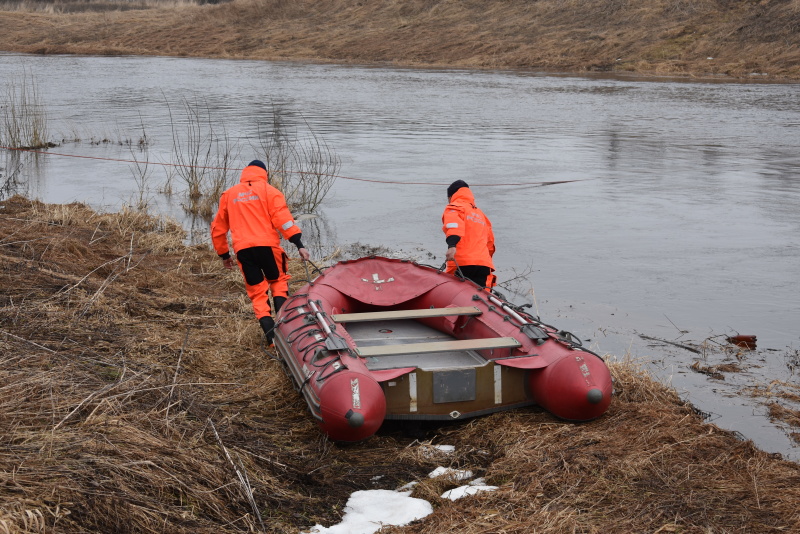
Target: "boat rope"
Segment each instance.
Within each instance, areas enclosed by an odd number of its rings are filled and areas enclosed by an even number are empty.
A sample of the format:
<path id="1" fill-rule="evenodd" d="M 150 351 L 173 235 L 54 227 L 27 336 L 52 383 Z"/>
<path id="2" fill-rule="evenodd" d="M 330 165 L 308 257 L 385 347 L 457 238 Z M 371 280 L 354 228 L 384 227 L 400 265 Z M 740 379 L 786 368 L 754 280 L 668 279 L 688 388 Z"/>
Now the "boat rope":
<path id="1" fill-rule="evenodd" d="M 576 336 L 570 332 L 563 330 L 558 330 L 554 335 L 555 340 L 575 350 L 585 352 L 591 354 L 605 362 L 604 358 L 595 352 L 583 346 L 582 341 Z"/>
<path id="2" fill-rule="evenodd" d="M 321 339 L 317 339 L 315 335 L 322 332 L 322 330 L 316 328 L 303 333 L 305 335 L 312 338 L 310 343 L 303 347 L 300 347 L 300 340 L 301 336 L 298 336 L 295 341 L 297 345 L 297 351 L 303 354 L 303 359 L 305 362 L 308 351 L 315 347 L 315 345 L 320 346 L 324 346 L 324 341 Z M 309 362 L 313 365 L 317 365 L 313 361 Z"/>
<path id="3" fill-rule="evenodd" d="M 284 310 L 284 316 L 279 319 L 276 324 L 281 324 L 293 321 L 301 317 L 308 316 L 308 312 L 304 312 L 298 311 L 303 308 L 303 304 L 295 306 L 288 305 L 297 297 L 307 297 L 307 294 L 297 294 L 290 296 L 281 309 Z M 290 337 L 293 333 L 308 325 L 302 325 L 302 326 L 290 332 L 286 338 Z M 291 312 L 296 312 L 295 316 L 291 316 Z"/>
<path id="4" fill-rule="evenodd" d="M 329 360 L 324 364 L 320 366 L 319 365 L 320 369 L 315 380 L 318 382 L 322 382 L 337 373 L 345 370 L 349 370 L 346 364 L 342 361 L 340 357 L 337 352 L 336 357 Z M 327 374 L 324 374 L 329 367 L 335 368 Z M 338 367 L 334 365 L 333 366 L 334 362 L 338 362 L 339 366 Z"/>
<path id="5" fill-rule="evenodd" d="M 300 386 L 299 387 L 298 391 L 302 393 L 305 387 L 309 384 L 312 375 L 310 373 L 304 380 Z"/>
<path id="6" fill-rule="evenodd" d="M 306 263 L 310 264 L 313 268 L 311 272 L 313 273 L 315 272 L 320 274 L 321 276 L 323 273 L 324 267 L 322 268 L 319 267 L 315 264 L 309 259 L 310 260 L 304 260 L 304 263 Z M 309 283 L 311 282 L 309 273 L 307 267 L 306 268 L 306 273 L 308 278 L 309 276 Z"/>
<path id="7" fill-rule="evenodd" d="M 302 297 L 308 297 L 308 293 L 296 293 L 289 296 L 287 302 L 285 302 L 283 308 L 286 309 L 290 309 L 295 310 L 304 306 L 302 304 L 292 307 L 289 306 L 290 303 L 297 298 Z"/>
<path id="8" fill-rule="evenodd" d="M 313 324 L 305 324 L 291 331 L 287 336 L 287 343 L 292 344 L 298 342 L 300 338 L 304 335 L 312 335 L 323 332 L 321 329 L 317 328 L 304 332 L 300 332 L 294 339 L 291 338 L 292 334 L 294 334 L 306 328 L 313 326 Z"/>
<path id="9" fill-rule="evenodd" d="M 467 281 L 467 277 L 463 273 L 458 263 L 454 258 L 453 262 L 456 268 L 454 275 L 463 281 Z M 444 272 L 447 266 L 447 262 L 446 260 L 438 270 L 438 273 Z"/>
<path id="10" fill-rule="evenodd" d="M 285 312 L 283 317 L 277 321 L 280 323 L 289 322 L 298 318 L 299 317 L 307 315 L 307 313 L 300 312 L 299 310 L 302 306 L 292 308 L 288 308 L 284 305 L 285 306 L 281 309 Z M 295 315 L 290 317 L 293 312 Z"/>
<path id="11" fill-rule="evenodd" d="M 310 264 L 313 268 L 311 272 L 316 272 L 322 275 L 324 268 L 320 268 L 310 260 L 302 260 L 306 275 L 306 280 L 298 280 L 298 282 L 306 282 L 309 286 L 313 286 L 314 282 L 311 278 L 311 274 L 309 273 L 308 264 Z"/>
<path id="12" fill-rule="evenodd" d="M 302 335 L 309 335 L 324 332 L 319 328 L 315 328 L 310 331 L 300 333 L 293 340 L 292 336 L 300 331 L 317 325 L 313 318 L 313 314 L 309 311 L 302 312 L 298 310 L 303 309 L 303 305 L 289 308 L 286 314 L 278 322 L 278 324 L 288 323 L 300 319 L 305 319 L 304 323 L 289 332 L 286 336 L 287 343 L 292 344 L 296 342 Z M 296 312 L 295 316 L 290 316 L 290 312 Z"/>
<path id="13" fill-rule="evenodd" d="M 497 295 L 492 293 L 494 297 L 511 309 L 519 316 L 516 320 L 520 323 L 520 319 L 529 321 L 533 325 L 543 329 L 547 332 L 549 329 L 552 333 L 556 332 L 556 328 L 542 322 L 537 318 L 525 312 L 519 307 L 501 298 Z M 475 294 L 471 299 L 481 301 L 486 305 L 488 309 L 504 317 L 504 320 L 510 321 L 514 316 L 501 306 L 499 307 L 489 300 L 484 299 L 481 294 Z M 525 323 L 523 321 L 520 326 L 524 327 Z"/>
<path id="14" fill-rule="evenodd" d="M 126 163 L 130 163 L 138 165 L 155 165 L 169 167 L 180 167 L 184 168 L 229 171 L 242 171 L 241 167 L 225 167 L 193 165 L 178 163 L 148 161 L 140 161 L 135 159 L 113 158 L 81 155 L 55 152 L 30 148 L 19 148 L 0 145 L 0 149 L 11 151 L 62 157 Z M 298 171 L 276 170 L 268 170 L 273 173 L 308 175 L 389 185 L 413 185 L 447 187 L 450 183 L 423 181 L 391 180 L 364 178 L 333 174 L 308 171 Z M 498 187 L 545 186 L 594 180 L 597 178 L 550 181 L 527 181 L 486 184 L 475 184 L 469 187 Z"/>
<path id="15" fill-rule="evenodd" d="M 260 349 L 268 358 L 279 361 L 282 361 L 280 357 L 276 354 L 270 351 L 267 345 L 266 341 L 266 337 L 262 337 L 260 344 Z"/>
<path id="16" fill-rule="evenodd" d="M 301 318 L 305 319 L 305 323 L 291 331 L 286 336 L 286 342 L 291 346 L 295 346 L 296 350 L 302 357 L 303 361 L 313 366 L 321 369 L 320 374 L 334 361 L 339 361 L 341 367 L 334 372 L 347 368 L 347 365 L 341 360 L 341 356 L 338 351 L 329 351 L 335 357 L 320 365 L 314 359 L 318 349 L 322 349 L 326 348 L 326 335 L 328 332 L 324 329 L 319 327 L 316 313 L 312 310 L 304 312 L 297 311 L 303 308 L 311 301 L 306 301 L 306 304 L 297 305 L 286 309 L 290 312 L 295 310 L 297 314 L 291 318 L 288 313 L 279 321 L 283 323 L 287 323 Z M 303 346 L 300 346 L 301 341 L 304 336 L 311 337 L 311 342 Z M 334 373 L 330 373 L 324 377 L 317 379 L 320 380 L 326 378 Z M 309 359 L 309 353 L 313 351 L 313 356 Z M 322 334 L 322 336 L 317 337 L 318 334 Z M 291 298 L 301 296 L 296 295 Z"/>

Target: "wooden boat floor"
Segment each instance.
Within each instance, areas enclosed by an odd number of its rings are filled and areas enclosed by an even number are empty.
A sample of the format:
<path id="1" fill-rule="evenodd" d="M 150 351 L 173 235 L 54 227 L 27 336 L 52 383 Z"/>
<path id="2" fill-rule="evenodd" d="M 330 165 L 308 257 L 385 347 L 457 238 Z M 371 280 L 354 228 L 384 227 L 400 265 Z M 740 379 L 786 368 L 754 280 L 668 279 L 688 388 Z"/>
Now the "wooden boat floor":
<path id="1" fill-rule="evenodd" d="M 402 344 L 427 343 L 441 341 L 455 341 L 454 337 L 413 320 L 384 320 L 368 322 L 354 322 L 346 325 L 347 331 L 359 347 L 369 347 Z M 424 370 L 468 368 L 483 366 L 488 362 L 474 350 L 454 350 L 420 354 L 397 354 L 365 357 L 367 368 L 371 370 L 378 370 L 407 367 L 417 367 Z"/>

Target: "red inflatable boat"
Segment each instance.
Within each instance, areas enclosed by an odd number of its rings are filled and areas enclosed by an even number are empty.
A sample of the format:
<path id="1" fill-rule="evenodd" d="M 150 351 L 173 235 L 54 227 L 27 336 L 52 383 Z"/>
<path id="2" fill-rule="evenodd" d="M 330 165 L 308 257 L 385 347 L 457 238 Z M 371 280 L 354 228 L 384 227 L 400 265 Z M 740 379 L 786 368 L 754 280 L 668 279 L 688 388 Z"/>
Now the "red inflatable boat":
<path id="1" fill-rule="evenodd" d="M 288 299 L 280 311 L 275 331 L 275 345 L 321 429 L 334 441 L 358 441 L 372 436 L 386 419 L 457 420 L 534 404 L 567 421 L 587 421 L 603 415 L 612 400 L 612 379 L 603 358 L 581 347 L 578 339 L 541 322 L 518 307 L 464 279 L 412 262 L 374 256 L 335 264 Z"/>

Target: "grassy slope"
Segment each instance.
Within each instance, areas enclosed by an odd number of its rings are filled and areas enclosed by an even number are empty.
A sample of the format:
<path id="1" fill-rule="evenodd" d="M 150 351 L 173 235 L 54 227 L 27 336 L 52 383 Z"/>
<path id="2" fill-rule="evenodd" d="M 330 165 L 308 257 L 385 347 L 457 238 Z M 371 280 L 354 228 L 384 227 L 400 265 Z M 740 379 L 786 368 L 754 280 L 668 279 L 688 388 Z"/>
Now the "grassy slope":
<path id="1" fill-rule="evenodd" d="M 730 1 L 655 0 L 649 3 L 620 0 L 489 0 L 411 0 L 405 1 L 309 0 L 234 0 L 231 4 L 154 8 L 142 10 L 64 14 L 0 12 L 0 50 L 40 53 L 141 54 L 267 59 L 305 59 L 321 61 L 449 66 L 476 68 L 521 68 L 566 71 L 617 71 L 657 74 L 750 76 L 762 72 L 775 79 L 800 79 L 800 0 Z"/>
<path id="2" fill-rule="evenodd" d="M 392 489 L 415 480 L 414 495 L 435 505 L 432 516 L 396 531 L 422 534 L 461 533 L 800 532 L 800 465 L 766 453 L 701 419 L 671 391 L 625 363 L 610 363 L 616 394 L 607 415 L 586 424 L 566 424 L 535 408 L 501 413 L 409 435 L 387 427 L 365 442 L 345 446 L 325 440 L 278 362 L 260 346 L 262 337 L 236 271 L 226 271 L 208 247 L 185 247 L 181 228 L 127 210 L 117 214 L 98 214 L 82 204 L 48 205 L 14 196 L 0 205 L 0 532 L 228 534 L 240 532 L 296 533 L 316 523 L 335 524 L 353 490 Z M 426 477 L 440 465 L 471 470 L 499 490 L 452 502 L 441 493 L 462 484 L 458 480 Z M 430 443 L 455 445 L 453 454 L 437 453 Z M 297 281 L 303 277 L 299 263 L 289 267 Z"/>

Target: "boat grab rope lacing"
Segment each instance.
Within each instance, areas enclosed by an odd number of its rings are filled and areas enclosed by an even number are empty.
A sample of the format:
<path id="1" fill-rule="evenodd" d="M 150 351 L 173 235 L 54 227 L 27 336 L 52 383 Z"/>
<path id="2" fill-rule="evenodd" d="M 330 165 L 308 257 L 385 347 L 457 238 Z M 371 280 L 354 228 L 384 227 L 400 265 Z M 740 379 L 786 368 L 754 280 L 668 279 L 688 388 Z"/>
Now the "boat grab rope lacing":
<path id="1" fill-rule="evenodd" d="M 309 335 L 324 332 L 320 329 L 316 328 L 307 332 L 299 332 L 302 330 L 311 327 L 314 323 L 308 323 L 300 326 L 290 331 L 286 336 L 286 340 L 290 345 L 296 343 L 302 335 Z M 297 337 L 293 338 L 291 336 L 297 333 Z M 297 316 L 300 317 L 305 316 L 305 314 L 299 315 Z"/>
<path id="2" fill-rule="evenodd" d="M 315 328 L 299 334 L 295 339 L 291 341 L 291 344 L 296 347 L 297 352 L 303 354 L 303 360 L 306 360 L 305 356 L 308 351 L 316 345 L 324 345 L 324 341 L 316 337 L 323 332 L 321 329 Z M 304 346 L 300 346 L 303 335 L 311 338 L 310 342 Z"/>
<path id="3" fill-rule="evenodd" d="M 602 361 L 606 360 L 597 353 L 583 346 L 582 341 L 570 332 L 561 330 L 556 333 L 556 339 L 560 342 L 571 347 L 574 350 L 579 350 L 594 355 Z"/>
<path id="4" fill-rule="evenodd" d="M 171 163 L 146 160 L 142 161 L 134 159 L 112 158 L 62 153 L 36 149 L 28 147 L 12 147 L 0 145 L 0 149 L 17 152 L 24 152 L 39 155 L 45 155 L 62 157 L 126 163 L 138 165 L 157 165 L 169 167 L 179 167 L 191 169 L 199 169 L 228 171 L 242 171 L 240 167 L 226 167 L 191 165 L 180 163 Z M 306 175 L 391 185 L 425 185 L 441 187 L 447 187 L 450 183 L 419 181 L 383 180 L 367 178 L 362 178 L 309 171 L 300 171 L 271 169 L 267 171 L 276 174 L 291 174 Z M 597 178 L 577 179 L 553 181 L 531 181 L 490 184 L 476 184 L 469 187 L 528 186 L 545 186 L 594 180 Z"/>
<path id="5" fill-rule="evenodd" d="M 300 320 L 304 323 L 292 330 L 286 336 L 286 342 L 300 357 L 305 364 L 318 368 L 306 377 L 300 387 L 301 392 L 312 376 L 316 375 L 316 381 L 321 382 L 338 372 L 348 369 L 347 365 L 341 358 L 341 350 L 330 350 L 329 354 L 334 357 L 321 364 L 316 361 L 316 356 L 320 351 L 327 348 L 327 339 L 334 333 L 329 331 L 319 321 L 325 321 L 317 317 L 318 313 L 324 314 L 324 312 L 314 312 L 309 305 L 308 294 L 302 294 L 307 299 L 304 303 L 286 308 L 288 312 L 285 317 L 281 318 L 280 322 L 285 323 Z M 301 346 L 303 337 L 311 338 L 310 342 Z M 352 350 L 348 348 L 347 353 L 353 356 Z M 302 295 L 292 295 L 292 299 Z M 328 371 L 330 367 L 334 367 L 332 371 Z M 290 314 L 295 311 L 295 316 Z"/>
<path id="6" fill-rule="evenodd" d="M 308 299 L 306 303 L 286 308 L 289 312 L 279 320 L 279 323 L 288 323 L 300 319 L 305 322 L 289 332 L 286 336 L 286 340 L 289 345 L 294 345 L 299 342 L 302 336 L 314 336 L 317 334 L 327 334 L 323 328 L 317 328 L 307 329 L 318 323 L 315 312 L 309 308 L 308 311 L 299 311 L 308 308 Z M 325 337 L 320 339 L 316 339 L 310 344 L 302 348 L 298 347 L 298 352 L 304 352 L 315 344 L 321 344 L 325 345 Z M 295 316 L 291 316 L 291 312 L 296 312 Z M 301 295 L 293 295 L 292 299 Z M 308 297 L 308 293 L 301 296 Z"/>
<path id="7" fill-rule="evenodd" d="M 307 298 L 309 297 L 308 293 L 292 293 L 294 294 L 287 295 L 287 300 L 284 304 L 284 307 L 291 304 L 292 301 L 298 298 L 304 297 Z M 298 305 L 293 308 L 302 307 L 302 304 Z"/>
<path id="8" fill-rule="evenodd" d="M 315 323 L 308 322 L 291 331 L 287 337 L 287 343 L 295 349 L 303 362 L 317 368 L 313 373 L 309 373 L 298 387 L 298 391 L 302 392 L 308 384 L 313 376 L 317 376 L 316 381 L 319 382 L 348 367 L 342 362 L 339 353 L 333 355 L 335 356 L 323 364 L 319 364 L 315 359 L 316 354 L 325 348 L 324 342 L 324 338 L 317 338 L 317 334 L 321 334 L 325 331 L 319 328 L 311 328 Z M 299 346 L 301 339 L 305 336 L 311 337 L 311 342 L 303 347 Z M 338 367 L 335 367 L 334 371 L 324 375 L 326 368 L 333 364 L 333 362 L 339 362 Z M 303 316 L 307 316 L 310 314 L 299 314 L 295 319 Z M 292 340 L 291 336 L 297 332 L 297 335 Z"/>
<path id="9" fill-rule="evenodd" d="M 321 368 L 317 375 L 315 379 L 318 382 L 322 382 L 337 373 L 349 369 L 341 360 L 340 356 L 337 353 L 336 357 L 329 360 L 320 366 L 317 366 Z M 333 370 L 325 374 L 325 372 L 329 367 L 333 367 Z M 338 366 L 334 365 L 338 362 Z"/>
<path id="10" fill-rule="evenodd" d="M 290 305 L 296 298 L 303 297 L 308 297 L 308 294 L 296 294 L 289 297 L 287 301 L 283 306 L 284 316 L 277 320 L 276 325 L 290 322 L 309 314 L 300 311 L 306 305 L 302 304 L 294 306 Z M 292 312 L 296 312 L 296 316 L 291 316 Z"/>

